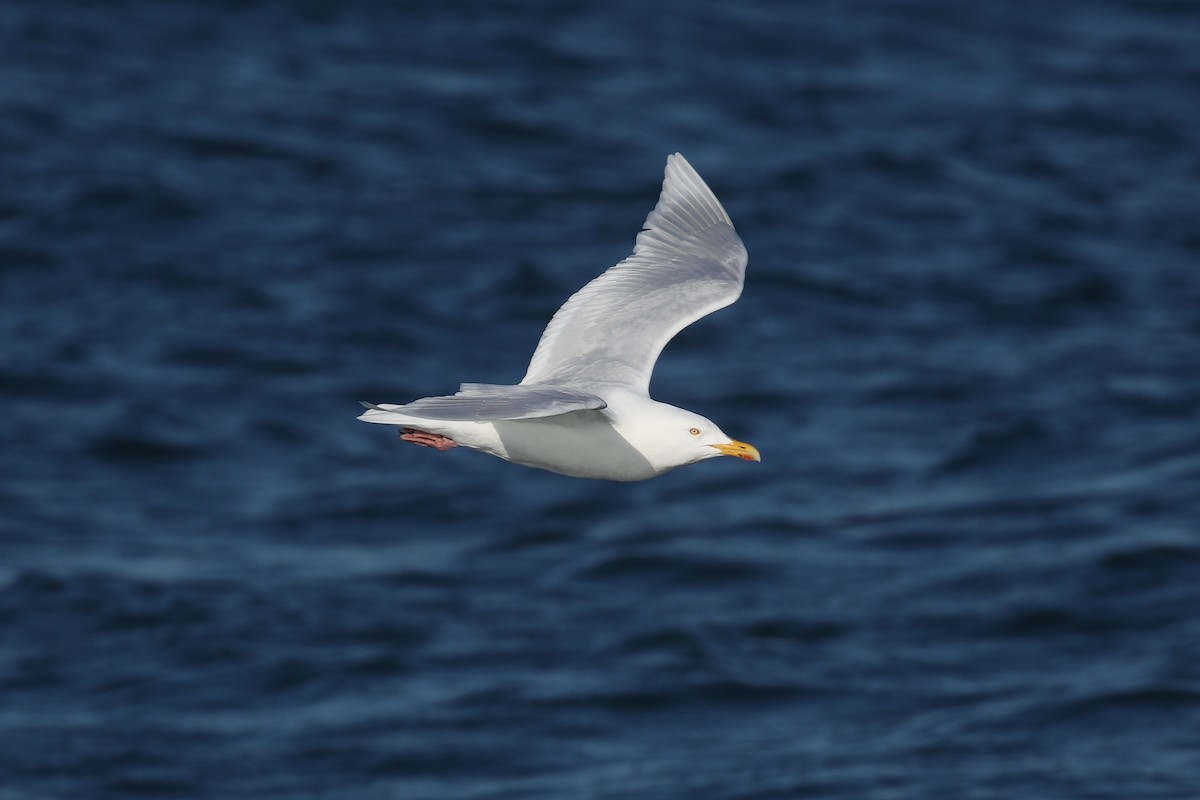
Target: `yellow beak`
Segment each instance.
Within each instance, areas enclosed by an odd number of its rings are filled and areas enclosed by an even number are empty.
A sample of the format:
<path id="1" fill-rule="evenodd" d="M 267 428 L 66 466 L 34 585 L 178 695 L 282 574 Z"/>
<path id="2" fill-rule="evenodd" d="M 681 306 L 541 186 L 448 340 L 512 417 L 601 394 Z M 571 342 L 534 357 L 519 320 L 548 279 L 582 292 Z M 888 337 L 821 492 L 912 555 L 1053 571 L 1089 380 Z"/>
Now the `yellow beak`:
<path id="1" fill-rule="evenodd" d="M 736 457 L 748 461 L 761 462 L 761 457 L 759 451 L 752 445 L 736 440 L 731 440 L 728 444 L 710 445 L 718 450 L 722 455 Z"/>

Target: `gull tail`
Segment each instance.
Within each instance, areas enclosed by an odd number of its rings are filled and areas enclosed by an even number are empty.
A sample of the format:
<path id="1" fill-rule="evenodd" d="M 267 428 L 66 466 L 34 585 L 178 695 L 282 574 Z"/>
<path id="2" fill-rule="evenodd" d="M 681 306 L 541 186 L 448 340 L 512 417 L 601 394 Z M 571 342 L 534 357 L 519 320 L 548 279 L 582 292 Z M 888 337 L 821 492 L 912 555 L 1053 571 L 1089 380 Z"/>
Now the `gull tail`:
<path id="1" fill-rule="evenodd" d="M 407 417 L 394 411 L 401 406 L 394 404 L 375 404 L 364 401 L 358 401 L 367 410 L 357 418 L 362 421 L 385 424 L 405 424 Z"/>

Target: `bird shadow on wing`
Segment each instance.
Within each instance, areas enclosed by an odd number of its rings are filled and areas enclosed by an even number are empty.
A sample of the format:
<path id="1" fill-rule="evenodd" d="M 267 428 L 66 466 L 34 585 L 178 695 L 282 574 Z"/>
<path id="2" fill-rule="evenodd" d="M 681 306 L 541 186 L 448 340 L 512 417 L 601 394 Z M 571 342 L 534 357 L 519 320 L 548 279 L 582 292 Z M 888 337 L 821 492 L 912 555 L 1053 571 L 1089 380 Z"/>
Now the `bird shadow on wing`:
<path id="1" fill-rule="evenodd" d="M 660 474 L 650 461 L 615 430 L 606 416 L 600 411 L 583 410 L 552 417 L 521 420 L 500 420 L 492 423 L 510 461 L 577 477 L 617 480 L 642 480 Z"/>

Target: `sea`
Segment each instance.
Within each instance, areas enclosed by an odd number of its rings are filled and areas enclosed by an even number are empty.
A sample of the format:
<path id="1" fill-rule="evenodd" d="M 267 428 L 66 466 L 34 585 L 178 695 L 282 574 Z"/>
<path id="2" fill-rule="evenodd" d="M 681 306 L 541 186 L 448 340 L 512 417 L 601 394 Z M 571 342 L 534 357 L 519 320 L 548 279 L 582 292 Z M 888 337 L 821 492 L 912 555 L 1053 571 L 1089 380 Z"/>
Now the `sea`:
<path id="1" fill-rule="evenodd" d="M 793 800 L 1194 800 L 1200 796 L 1200 5 L 1192 0 L 1073 0 L 973 3 L 944 0 L 295 1 L 3 0 L 0 4 L 0 800 Z M 667 154 L 683 152 L 724 203 L 751 255 L 742 299 L 685 330 L 665 349 L 650 388 L 654 398 L 694 410 L 762 451 L 761 464 L 718 458 L 636 484 L 567 479 L 460 448 L 443 453 L 402 443 L 391 428 L 358 423 L 359 401 L 399 403 L 454 391 L 460 382 L 519 382 L 545 323 L 569 294 L 627 254 L 658 193 Z"/>

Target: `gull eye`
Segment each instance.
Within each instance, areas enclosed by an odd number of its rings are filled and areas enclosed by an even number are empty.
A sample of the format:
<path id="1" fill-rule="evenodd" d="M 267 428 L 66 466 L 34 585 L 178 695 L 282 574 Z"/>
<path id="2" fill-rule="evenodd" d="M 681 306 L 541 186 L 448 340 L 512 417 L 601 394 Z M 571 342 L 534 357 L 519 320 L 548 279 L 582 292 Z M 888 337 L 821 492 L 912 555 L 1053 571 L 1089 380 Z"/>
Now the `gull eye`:
<path id="1" fill-rule="evenodd" d="M 699 428 L 695 427 L 689 428 L 689 433 L 694 436 L 698 436 L 701 432 Z"/>

